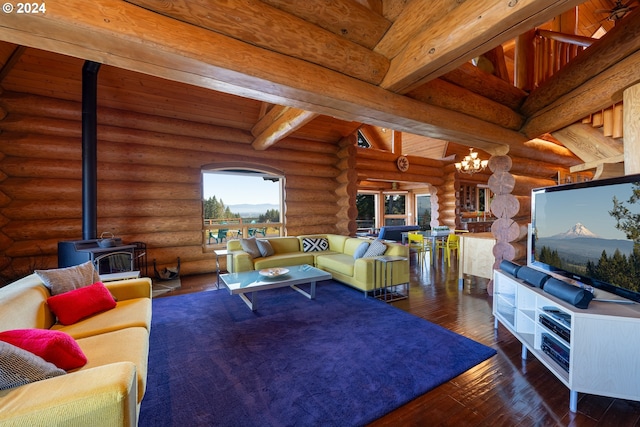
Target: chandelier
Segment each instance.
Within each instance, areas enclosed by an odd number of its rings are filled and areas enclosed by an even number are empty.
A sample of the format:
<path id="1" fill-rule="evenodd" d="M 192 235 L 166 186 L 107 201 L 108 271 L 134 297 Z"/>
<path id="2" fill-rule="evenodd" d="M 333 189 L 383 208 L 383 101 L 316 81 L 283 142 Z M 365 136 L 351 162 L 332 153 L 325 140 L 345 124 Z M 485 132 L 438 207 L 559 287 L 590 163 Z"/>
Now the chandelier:
<path id="1" fill-rule="evenodd" d="M 488 160 L 480 160 L 478 157 L 478 153 L 473 151 L 473 148 L 470 148 L 470 153 L 460 162 L 455 163 L 456 170 L 462 173 L 472 174 L 483 171 L 488 165 Z"/>

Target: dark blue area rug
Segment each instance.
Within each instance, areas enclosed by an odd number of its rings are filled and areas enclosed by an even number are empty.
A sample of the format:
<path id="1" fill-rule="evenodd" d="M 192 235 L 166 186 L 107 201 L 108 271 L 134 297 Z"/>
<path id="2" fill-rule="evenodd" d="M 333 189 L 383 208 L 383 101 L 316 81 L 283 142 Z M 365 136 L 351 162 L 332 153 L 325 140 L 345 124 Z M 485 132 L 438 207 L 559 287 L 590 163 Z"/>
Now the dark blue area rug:
<path id="1" fill-rule="evenodd" d="M 372 298 L 364 298 L 363 293 L 332 281 L 318 283 L 316 299 L 312 301 L 290 288 L 261 291 L 259 310 L 254 313 L 236 296 L 229 295 L 226 289 L 154 299 L 147 390 L 141 406 L 139 426 L 354 426 L 368 423 L 464 372 L 495 354 L 495 350 Z"/>

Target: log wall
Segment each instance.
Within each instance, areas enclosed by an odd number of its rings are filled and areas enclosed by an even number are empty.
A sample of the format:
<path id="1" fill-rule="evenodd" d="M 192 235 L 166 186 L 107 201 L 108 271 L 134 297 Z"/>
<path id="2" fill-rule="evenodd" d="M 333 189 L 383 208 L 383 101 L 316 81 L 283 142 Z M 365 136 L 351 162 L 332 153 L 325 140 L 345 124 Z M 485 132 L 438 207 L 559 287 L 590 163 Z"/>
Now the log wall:
<path id="1" fill-rule="evenodd" d="M 149 265 L 155 258 L 159 268 L 175 265 L 178 256 L 181 260 L 181 275 L 215 271 L 214 254 L 203 251 L 201 172 L 203 165 L 234 164 L 259 169 L 278 170 L 286 177 L 284 192 L 286 234 L 293 235 L 307 233 L 346 232 L 351 230 L 337 219 L 339 199 L 351 196 L 353 185 L 339 181 L 354 179 L 344 172 L 350 168 L 348 149 L 343 148 L 340 160 L 337 146 L 312 141 L 286 140 L 266 151 L 255 151 L 249 143 L 252 139 L 249 133 L 241 130 L 106 108 L 98 108 L 98 232 L 108 231 L 128 242 L 146 242 Z M 5 279 L 18 277 L 31 272 L 35 268 L 53 268 L 57 266 L 57 241 L 78 239 L 82 237 L 81 176 L 81 106 L 79 102 L 15 93 L 1 93 L 0 108 L 4 116 L 0 123 L 0 268 Z"/>

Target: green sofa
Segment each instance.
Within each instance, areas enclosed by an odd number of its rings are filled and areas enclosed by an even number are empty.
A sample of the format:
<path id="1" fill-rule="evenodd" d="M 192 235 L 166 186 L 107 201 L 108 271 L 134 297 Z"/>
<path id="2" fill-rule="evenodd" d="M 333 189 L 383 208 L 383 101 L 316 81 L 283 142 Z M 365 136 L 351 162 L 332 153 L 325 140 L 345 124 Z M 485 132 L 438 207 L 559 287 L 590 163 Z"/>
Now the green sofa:
<path id="1" fill-rule="evenodd" d="M 331 273 L 334 279 L 363 291 L 365 295 L 383 282 L 381 269 L 382 263 L 376 262 L 379 256 L 355 258 L 354 254 L 363 242 L 372 242 L 369 240 L 333 234 L 324 234 L 320 235 L 307 235 L 258 239 L 268 241 L 273 250 L 273 255 L 252 257 L 243 247 L 241 241 L 237 239 L 229 240 L 227 244 L 227 269 L 231 272 L 239 272 L 269 268 L 308 264 Z M 391 286 L 399 285 L 408 283 L 410 279 L 409 256 L 409 248 L 400 244 L 389 242 L 384 242 L 386 249 L 383 256 L 402 256 L 408 260 L 395 263 L 392 272 L 392 276 L 387 276 L 387 284 Z M 324 250 L 315 250 L 305 251 L 305 241 L 325 239 L 329 246 Z"/>

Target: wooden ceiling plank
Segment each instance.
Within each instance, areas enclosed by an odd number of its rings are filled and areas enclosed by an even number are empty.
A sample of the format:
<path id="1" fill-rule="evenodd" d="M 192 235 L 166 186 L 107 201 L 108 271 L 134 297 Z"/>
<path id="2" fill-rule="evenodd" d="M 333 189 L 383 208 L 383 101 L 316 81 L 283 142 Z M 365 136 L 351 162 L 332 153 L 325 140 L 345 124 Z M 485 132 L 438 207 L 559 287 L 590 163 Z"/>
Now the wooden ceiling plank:
<path id="1" fill-rule="evenodd" d="M 591 162 L 598 161 L 623 154 L 623 144 L 610 138 L 606 137 L 598 130 L 589 125 L 577 123 L 560 130 L 552 133 L 552 136 L 561 142 L 564 146 L 570 150 L 584 162 Z"/>
<path id="2" fill-rule="evenodd" d="M 579 4 L 582 0 L 524 0 L 507 2 L 503 0 L 477 0 L 464 2 L 440 20 L 413 37 L 400 53 L 392 59 L 390 68 L 380 86 L 397 93 L 405 93 L 424 83 L 452 70 L 469 60 L 486 52 L 526 31 L 555 17 L 571 7 Z"/>
<path id="3" fill-rule="evenodd" d="M 576 57 L 566 66 L 543 83 L 540 87 L 533 91 L 522 106 L 522 112 L 527 116 L 531 116 L 551 104 L 562 96 L 569 93 L 585 83 L 594 76 L 602 72 L 640 50 L 640 8 L 637 8 L 625 18 L 624 23 L 616 26 L 602 38 L 596 41 L 584 52 Z"/>
<path id="4" fill-rule="evenodd" d="M 413 37 L 429 28 L 435 23 L 447 15 L 462 3 L 458 0 L 413 0 L 403 7 L 402 11 L 379 43 L 375 47 L 375 51 L 389 58 L 395 57 Z"/>
<path id="5" fill-rule="evenodd" d="M 272 146 L 282 139 L 290 135 L 315 118 L 318 114 L 295 108 L 276 106 L 256 124 L 252 130 L 255 138 L 252 144 L 253 148 L 257 150 L 264 150 Z M 272 110 L 278 110 L 275 115 L 271 115 Z"/>
<path id="6" fill-rule="evenodd" d="M 279 0 L 261 0 L 265 3 L 299 17 L 346 39 L 370 49 L 374 47 L 390 27 L 391 22 L 379 14 L 353 0 L 319 0 L 313 1 Z"/>
<path id="7" fill-rule="evenodd" d="M 0 39 L 98 62 L 170 80 L 267 102 L 303 109 L 349 121 L 360 122 L 478 147 L 488 152 L 503 151 L 503 146 L 527 140 L 521 134 L 468 116 L 425 104 L 317 65 L 253 46 L 222 35 L 155 14 L 124 2 L 69 0 L 48 5 L 46 15 L 36 16 L 8 14 L 0 22 Z"/>
<path id="8" fill-rule="evenodd" d="M 244 1 L 210 2 L 209 6 L 188 0 L 173 0 L 169 2 L 158 2 L 154 0 L 126 0 L 127 2 L 168 17 L 222 34 L 270 50 L 317 64 L 373 84 L 378 84 L 386 72 L 389 64 L 387 58 L 368 49 L 283 11 L 259 1 L 248 2 Z"/>
<path id="9" fill-rule="evenodd" d="M 593 77 L 580 86 L 560 97 L 547 107 L 531 116 L 520 131 L 531 139 L 544 133 L 555 131 L 578 121 L 594 112 L 616 103 L 622 101 L 622 93 L 624 89 L 640 82 L 640 75 L 636 72 L 640 67 L 640 52 L 637 52 L 612 66 L 605 71 Z"/>

